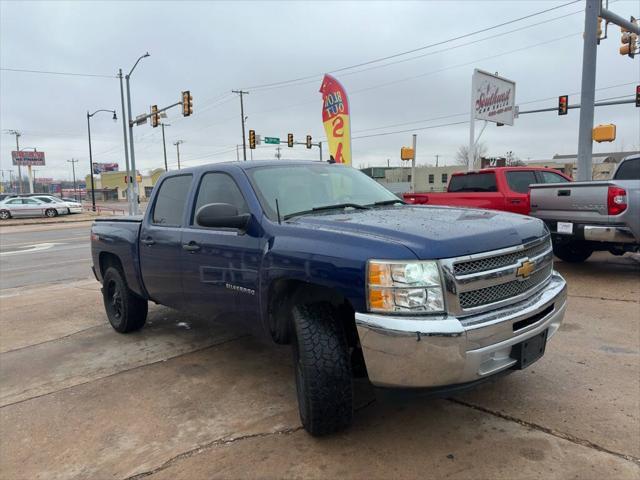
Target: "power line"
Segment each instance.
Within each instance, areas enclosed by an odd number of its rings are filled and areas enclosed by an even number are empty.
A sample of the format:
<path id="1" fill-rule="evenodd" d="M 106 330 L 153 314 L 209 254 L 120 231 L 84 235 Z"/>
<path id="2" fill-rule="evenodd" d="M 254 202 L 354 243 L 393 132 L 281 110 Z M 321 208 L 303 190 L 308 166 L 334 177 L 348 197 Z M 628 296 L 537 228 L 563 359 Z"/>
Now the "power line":
<path id="1" fill-rule="evenodd" d="M 117 78 L 117 76 L 113 75 L 91 74 L 87 73 L 67 72 L 36 70 L 22 69 L 1 67 L 0 70 L 7 71 L 25 73 L 46 74 L 51 75 L 74 76 L 87 77 L 110 78 Z"/>
<path id="2" fill-rule="evenodd" d="M 403 59 L 398 60 L 381 65 L 377 65 L 351 72 L 344 73 L 342 77 L 354 75 L 376 69 L 384 68 L 390 66 L 442 53 L 447 53 L 453 50 L 476 44 L 480 42 L 493 39 L 505 35 L 517 32 L 559 20 L 583 12 L 583 10 L 579 10 L 570 13 L 521 27 L 515 29 L 474 40 L 442 49 Z M 286 85 L 267 87 L 258 90 L 258 93 L 274 89 L 295 86 L 301 86 L 317 82 L 320 76 L 313 76 L 313 80 L 306 81 L 298 83 L 291 83 Z"/>
<path id="3" fill-rule="evenodd" d="M 444 44 L 469 37 L 481 33 L 492 30 L 514 23 L 562 8 L 569 5 L 579 2 L 581 0 L 572 0 L 572 1 L 527 15 L 478 30 L 420 47 L 356 64 L 332 70 L 326 73 L 336 73 L 355 68 L 372 64 L 406 55 Z M 313 78 L 323 75 L 325 72 L 294 79 L 246 87 L 253 90 L 296 82 Z"/>

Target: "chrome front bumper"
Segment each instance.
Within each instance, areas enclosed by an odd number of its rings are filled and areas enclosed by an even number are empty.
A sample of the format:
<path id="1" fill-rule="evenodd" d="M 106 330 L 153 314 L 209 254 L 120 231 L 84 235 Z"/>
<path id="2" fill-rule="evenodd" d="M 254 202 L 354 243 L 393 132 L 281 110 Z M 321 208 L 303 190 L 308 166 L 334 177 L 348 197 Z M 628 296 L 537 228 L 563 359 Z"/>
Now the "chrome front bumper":
<path id="1" fill-rule="evenodd" d="M 363 313 L 355 313 L 357 329 L 370 381 L 376 386 L 412 388 L 446 386 L 476 381 L 509 368 L 517 362 L 510 356 L 512 346 L 528 339 L 548 329 L 547 339 L 551 338 L 560 327 L 566 308 L 566 282 L 555 270 L 547 285 L 528 299 L 500 309 L 480 314 L 458 318 L 447 315 L 432 317 L 393 316 Z"/>

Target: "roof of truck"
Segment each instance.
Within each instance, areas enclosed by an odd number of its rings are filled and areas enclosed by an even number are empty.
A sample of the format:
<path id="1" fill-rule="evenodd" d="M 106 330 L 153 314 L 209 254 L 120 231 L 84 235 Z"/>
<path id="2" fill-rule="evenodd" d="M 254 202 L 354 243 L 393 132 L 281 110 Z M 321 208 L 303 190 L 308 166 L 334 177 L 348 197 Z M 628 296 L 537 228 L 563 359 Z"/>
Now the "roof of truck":
<path id="1" fill-rule="evenodd" d="M 268 166 L 286 166 L 301 165 L 318 164 L 329 165 L 329 163 L 325 162 L 306 160 L 251 160 L 249 161 L 236 161 L 220 162 L 196 166 L 194 167 L 184 168 L 178 171 L 177 170 L 173 170 L 169 173 L 174 174 L 186 172 L 198 172 L 211 170 L 212 168 L 225 170 L 232 168 L 239 168 L 243 170 L 247 170 L 253 168 Z"/>

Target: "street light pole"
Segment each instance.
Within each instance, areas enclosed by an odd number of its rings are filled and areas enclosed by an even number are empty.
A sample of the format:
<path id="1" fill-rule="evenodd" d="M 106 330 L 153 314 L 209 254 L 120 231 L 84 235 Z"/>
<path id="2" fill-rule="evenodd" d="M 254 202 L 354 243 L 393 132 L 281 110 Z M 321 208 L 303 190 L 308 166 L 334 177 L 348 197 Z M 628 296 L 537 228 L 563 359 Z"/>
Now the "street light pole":
<path id="1" fill-rule="evenodd" d="M 129 158 L 128 154 L 127 135 L 127 129 L 126 125 L 127 121 L 127 116 L 126 116 L 124 99 L 123 78 L 122 69 L 119 69 L 118 78 L 119 76 L 121 99 L 122 122 L 123 132 L 124 148 L 126 168 L 127 182 L 126 186 L 127 196 L 127 200 L 129 208 L 128 213 L 133 216 L 133 211 L 131 207 L 131 202 L 128 200 L 132 197 L 131 190 L 131 176 Z"/>
<path id="2" fill-rule="evenodd" d="M 113 113 L 113 120 L 117 122 L 117 118 L 115 110 L 110 110 L 102 109 L 94 112 L 90 114 L 88 110 L 87 113 L 88 140 L 89 144 L 89 168 L 91 183 L 92 211 L 96 211 L 95 193 L 93 173 L 92 148 L 91 142 L 90 119 L 92 117 L 96 114 L 100 112 L 108 112 Z"/>
<path id="3" fill-rule="evenodd" d="M 180 163 L 180 150 L 179 148 L 180 144 L 185 143 L 181 140 L 177 140 L 174 144 L 176 146 L 177 150 L 177 156 L 178 170 L 182 169 L 181 168 Z"/>
<path id="4" fill-rule="evenodd" d="M 15 135 L 16 143 L 16 151 L 20 151 L 19 142 L 19 138 L 21 135 L 21 133 L 15 130 L 5 130 L 5 133 L 7 133 L 11 135 Z M 21 166 L 18 162 L 17 168 L 18 166 L 18 174 L 19 180 L 18 184 L 19 188 L 19 193 L 23 193 L 22 179 L 21 170 Z"/>
<path id="5" fill-rule="evenodd" d="M 133 188 L 133 192 L 129 199 L 130 209 L 134 215 L 138 213 L 139 190 L 138 188 L 137 175 L 135 161 L 135 157 L 133 133 L 133 127 L 134 123 L 132 118 L 131 107 L 130 82 L 130 78 L 137 65 L 142 59 L 151 56 L 148 52 L 139 57 L 130 71 L 125 77 L 127 94 L 127 105 L 129 129 L 129 145 L 131 161 L 131 168 L 132 174 L 130 178 Z"/>

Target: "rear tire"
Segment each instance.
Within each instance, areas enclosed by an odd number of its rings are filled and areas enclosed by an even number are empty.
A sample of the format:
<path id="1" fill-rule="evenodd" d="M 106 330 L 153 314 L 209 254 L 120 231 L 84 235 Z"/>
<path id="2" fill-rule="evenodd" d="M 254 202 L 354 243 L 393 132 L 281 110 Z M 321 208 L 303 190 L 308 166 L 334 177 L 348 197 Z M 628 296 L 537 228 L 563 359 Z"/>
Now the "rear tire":
<path id="1" fill-rule="evenodd" d="M 2 220 L 6 220 L 11 218 L 11 215 L 9 211 L 7 210 L 0 210 L 0 219 Z"/>
<path id="2" fill-rule="evenodd" d="M 573 243 L 558 244 L 554 245 L 553 250 L 555 255 L 562 260 L 569 263 L 580 263 L 586 261 L 593 253 L 594 249 L 578 242 L 571 242 Z"/>
<path id="3" fill-rule="evenodd" d="M 114 267 L 109 267 L 104 274 L 102 291 L 105 308 L 111 326 L 119 333 L 128 333 L 141 329 L 145 324 L 148 311 L 148 302 L 135 294 L 128 287 L 120 270 Z"/>
<path id="4" fill-rule="evenodd" d="M 53 209 L 48 209 L 46 210 L 45 211 L 45 216 L 49 218 L 52 218 L 57 216 L 58 214 L 57 210 Z"/>
<path id="5" fill-rule="evenodd" d="M 300 419 L 305 429 L 313 436 L 326 435 L 346 428 L 351 424 L 353 415 L 353 391 L 349 349 L 341 323 L 335 311 L 328 302 L 296 306 L 293 310 L 293 355 Z"/>

